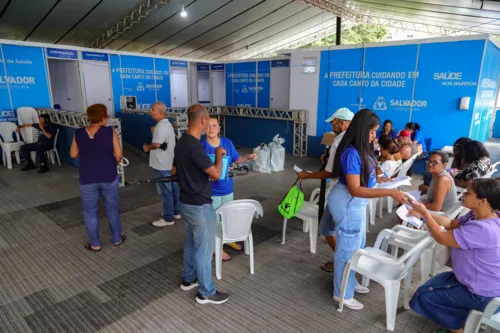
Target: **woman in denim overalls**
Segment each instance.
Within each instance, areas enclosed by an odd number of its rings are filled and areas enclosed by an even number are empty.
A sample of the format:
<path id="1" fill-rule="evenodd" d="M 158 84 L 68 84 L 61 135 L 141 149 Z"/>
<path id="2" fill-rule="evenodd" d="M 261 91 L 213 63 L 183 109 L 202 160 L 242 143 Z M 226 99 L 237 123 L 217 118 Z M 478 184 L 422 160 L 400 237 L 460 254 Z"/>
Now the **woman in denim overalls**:
<path id="1" fill-rule="evenodd" d="M 358 112 L 354 117 L 338 148 L 334 163 L 332 178 L 339 178 L 339 182 L 335 185 L 328 198 L 328 206 L 336 225 L 336 234 L 337 242 L 334 257 L 334 300 L 339 301 L 343 273 L 346 265 L 356 250 L 365 246 L 366 240 L 366 209 L 369 199 L 390 196 L 395 200 L 399 202 L 405 201 L 405 193 L 395 189 L 373 189 L 377 182 L 376 171 L 376 164 L 374 154 L 374 142 L 380 123 L 379 118 L 371 110 L 365 109 Z M 344 305 L 352 309 L 359 310 L 364 306 L 354 298 L 354 292 L 365 294 L 369 292 L 368 288 L 360 285 L 355 278 L 355 273 L 351 271 L 346 289 Z M 379 181 L 387 181 L 385 177 L 379 177 Z"/>

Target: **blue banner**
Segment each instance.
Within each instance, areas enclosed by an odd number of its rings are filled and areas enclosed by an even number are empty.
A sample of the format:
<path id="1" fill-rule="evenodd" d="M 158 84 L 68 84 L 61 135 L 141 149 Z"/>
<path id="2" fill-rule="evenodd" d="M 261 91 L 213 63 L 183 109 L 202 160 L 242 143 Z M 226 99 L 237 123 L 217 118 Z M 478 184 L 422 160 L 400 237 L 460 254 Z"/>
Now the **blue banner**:
<path id="1" fill-rule="evenodd" d="M 257 108 L 270 108 L 270 61 L 258 61 L 257 85 L 257 93 L 258 103 Z"/>
<path id="2" fill-rule="evenodd" d="M 398 131 L 404 129 L 405 125 L 410 119 L 410 111 L 417 112 L 421 110 L 425 110 L 428 106 L 425 100 L 412 100 L 413 88 L 414 81 L 418 78 L 418 71 L 415 73 L 418 45 L 405 45 L 385 47 L 367 48 L 365 55 L 365 67 L 364 76 L 359 79 L 349 80 L 348 84 L 353 85 L 359 90 L 362 84 L 363 89 L 362 94 L 363 99 L 361 108 L 369 108 L 376 112 L 382 122 L 387 119 L 392 120 L 394 129 Z"/>
<path id="3" fill-rule="evenodd" d="M 154 69 L 154 63 L 153 58 L 133 56 L 124 55 L 120 56 L 111 55 L 111 71 L 113 84 L 115 111 L 116 112 L 116 106 L 120 104 L 120 96 L 135 96 L 137 99 L 137 108 L 150 108 L 156 100 L 156 91 Z"/>
<path id="4" fill-rule="evenodd" d="M 433 147 L 439 149 L 446 145 L 452 145 L 455 140 L 463 136 L 469 136 L 472 114 L 472 106 L 474 105 L 485 40 L 476 40 L 472 41 L 464 41 L 420 44 L 418 67 L 419 76 L 416 82 L 414 97 L 414 101 L 426 101 L 427 107 L 412 111 L 411 121 L 420 124 L 422 133 L 426 138 L 433 138 Z M 471 110 L 458 110 L 461 97 L 470 97 Z"/>
<path id="5" fill-rule="evenodd" d="M 188 63 L 187 61 L 175 60 L 170 60 L 170 66 L 173 67 L 188 68 Z"/>
<path id="6" fill-rule="evenodd" d="M 214 71 L 224 71 L 225 69 L 225 65 L 223 64 L 211 64 L 211 70 Z"/>
<path id="7" fill-rule="evenodd" d="M 4 70 L 4 62 L 1 51 L 0 54 L 0 122 L 15 122 L 16 120 L 15 114 L 12 108 L 8 88 L 5 71 Z M 0 45 L 0 48 L 2 48 L 2 45 Z"/>
<path id="8" fill-rule="evenodd" d="M 107 62 L 109 57 L 108 54 L 104 53 L 100 53 L 92 52 L 82 51 L 82 59 L 85 60 L 98 61 L 102 61 Z"/>
<path id="9" fill-rule="evenodd" d="M 488 40 L 483 60 L 483 64 L 481 72 L 480 83 L 474 108 L 474 116 L 471 127 L 471 138 L 484 142 L 489 139 L 490 132 L 492 125 L 492 121 L 493 115 L 496 111 L 496 98 L 498 82 L 500 78 L 500 66 L 499 62 L 500 54 L 500 50 L 492 43 Z"/>
<path id="10" fill-rule="evenodd" d="M 76 50 L 59 49 L 53 48 L 47 48 L 47 56 L 51 58 L 73 59 L 78 59 L 78 54 Z"/>
<path id="11" fill-rule="evenodd" d="M 242 63 L 226 64 L 226 105 L 230 106 L 251 107 L 256 107 L 256 62 L 240 62 Z"/>
<path id="12" fill-rule="evenodd" d="M 168 59 L 161 59 L 155 58 L 156 81 L 157 91 L 157 100 L 164 102 L 168 106 L 166 107 L 171 107 L 171 101 L 170 78 L 170 68 Z"/>
<path id="13" fill-rule="evenodd" d="M 202 71 L 209 71 L 210 69 L 210 65 L 208 64 L 197 64 L 197 71 L 201 72 Z"/>
<path id="14" fill-rule="evenodd" d="M 51 107 L 51 101 L 49 93 L 49 87 L 47 79 L 46 64 L 43 48 L 35 47 L 12 45 L 3 45 L 2 48 L 5 62 L 6 72 L 0 81 L 0 85 L 7 83 L 9 89 L 12 102 L 12 107 L 14 110 L 20 107 L 26 106 L 35 107 Z"/>
<path id="15" fill-rule="evenodd" d="M 290 61 L 289 59 L 284 59 L 282 60 L 272 60 L 271 63 L 271 67 L 289 67 Z"/>
<path id="16" fill-rule="evenodd" d="M 123 94 L 121 76 L 121 70 L 117 70 L 121 68 L 120 59 L 119 55 L 112 54 L 109 56 L 110 60 L 111 79 L 113 95 L 113 102 L 114 106 L 115 114 L 117 114 L 122 111 L 120 100 L 120 98 Z"/>

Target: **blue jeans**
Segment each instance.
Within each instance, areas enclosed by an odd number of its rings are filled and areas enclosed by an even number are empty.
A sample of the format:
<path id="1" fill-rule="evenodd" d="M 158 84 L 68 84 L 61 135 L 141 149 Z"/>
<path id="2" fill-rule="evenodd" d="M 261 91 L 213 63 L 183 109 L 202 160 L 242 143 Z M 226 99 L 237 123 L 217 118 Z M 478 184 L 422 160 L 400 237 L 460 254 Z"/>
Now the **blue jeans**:
<path id="1" fill-rule="evenodd" d="M 335 236 L 335 223 L 333 220 L 331 213 L 330 214 L 328 203 L 325 208 L 322 216 L 320 222 L 318 230 L 319 234 L 326 237 L 329 236 Z"/>
<path id="2" fill-rule="evenodd" d="M 457 280 L 453 272 L 444 272 L 433 277 L 417 289 L 410 302 L 411 309 L 423 317 L 431 320 L 443 328 L 457 330 L 464 327 L 468 315 L 470 310 L 484 311 L 488 303 L 493 298 L 478 295 L 471 292 L 462 284 Z"/>
<path id="3" fill-rule="evenodd" d="M 181 206 L 179 196 L 179 187 L 177 183 L 171 182 L 158 182 L 156 184 L 158 192 L 162 200 L 163 208 L 163 212 L 162 216 L 165 221 L 170 222 L 174 221 L 173 215 L 179 215 L 181 210 Z M 167 177 L 173 175 L 171 170 L 164 171 L 153 169 L 156 177 Z"/>
<path id="4" fill-rule="evenodd" d="M 80 184 L 81 197 L 85 226 L 90 239 L 91 245 L 96 247 L 100 246 L 99 221 L 98 212 L 99 200 L 101 196 L 103 200 L 112 236 L 113 243 L 118 243 L 121 241 L 122 233 L 122 229 L 120 220 L 119 203 L 119 176 L 113 182 L 107 183 Z"/>
<path id="5" fill-rule="evenodd" d="M 212 296 L 216 294 L 216 289 L 212 279 L 212 256 L 214 252 L 215 238 L 214 232 L 217 220 L 215 212 L 211 204 L 206 204 L 202 206 L 198 206 L 182 204 L 182 210 L 186 227 L 186 235 L 184 245 L 183 269 L 182 276 L 185 281 L 192 282 L 197 278 L 199 285 L 198 292 L 203 296 Z"/>
<path id="6" fill-rule="evenodd" d="M 352 258 L 353 253 L 358 249 L 366 246 L 366 208 L 368 203 L 368 199 L 360 198 L 351 196 L 346 186 L 338 182 L 332 190 L 328 198 L 328 203 L 329 209 L 336 226 L 335 230 L 336 240 L 336 249 L 334 253 L 334 296 L 340 297 L 340 292 L 342 284 L 342 279 L 345 266 Z M 354 290 L 357 283 L 355 276 L 355 272 L 351 271 L 349 276 L 345 294 L 345 299 L 350 299 L 354 297 Z"/>

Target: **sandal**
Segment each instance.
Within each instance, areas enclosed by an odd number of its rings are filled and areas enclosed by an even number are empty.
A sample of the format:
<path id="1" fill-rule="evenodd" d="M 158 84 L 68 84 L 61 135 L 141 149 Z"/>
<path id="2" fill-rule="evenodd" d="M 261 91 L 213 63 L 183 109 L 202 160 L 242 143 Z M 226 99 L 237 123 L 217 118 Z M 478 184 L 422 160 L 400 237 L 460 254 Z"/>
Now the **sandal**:
<path id="1" fill-rule="evenodd" d="M 127 238 L 126 236 L 122 236 L 120 242 L 119 242 L 115 244 L 112 245 L 116 246 L 119 246 L 123 244 L 126 240 Z"/>
<path id="2" fill-rule="evenodd" d="M 333 261 L 329 261 L 331 262 L 327 262 L 323 264 L 322 263 L 320 267 L 323 271 L 331 273 L 334 271 L 333 266 Z"/>
<path id="3" fill-rule="evenodd" d="M 86 249 L 94 252 L 98 252 L 101 251 L 101 248 L 97 249 L 92 248 L 92 246 L 90 242 L 88 243 L 83 247 Z"/>
<path id="4" fill-rule="evenodd" d="M 231 260 L 231 257 L 224 251 L 223 250 L 222 257 L 222 261 L 227 261 Z"/>
<path id="5" fill-rule="evenodd" d="M 227 246 L 237 251 L 242 251 L 242 248 L 240 244 L 234 242 L 232 243 L 224 244 Z"/>

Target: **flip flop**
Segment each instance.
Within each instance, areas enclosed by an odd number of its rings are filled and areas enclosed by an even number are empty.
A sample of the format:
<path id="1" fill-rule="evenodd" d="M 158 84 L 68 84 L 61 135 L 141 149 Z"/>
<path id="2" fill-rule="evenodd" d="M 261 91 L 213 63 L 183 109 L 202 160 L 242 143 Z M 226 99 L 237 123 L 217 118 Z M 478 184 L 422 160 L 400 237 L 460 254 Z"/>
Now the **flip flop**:
<path id="1" fill-rule="evenodd" d="M 331 273 L 335 270 L 329 268 L 329 264 L 331 263 L 332 267 L 333 266 L 333 262 L 328 262 L 327 263 L 321 264 L 320 268 L 324 271 L 327 272 Z"/>
<path id="2" fill-rule="evenodd" d="M 88 243 L 83 247 L 86 249 L 93 252 L 97 252 L 101 251 L 101 248 L 97 249 L 93 249 L 91 244 L 90 242 Z"/>
<path id="3" fill-rule="evenodd" d="M 126 240 L 127 238 L 126 236 L 122 236 L 120 242 L 116 244 L 112 244 L 115 246 L 119 246 L 123 244 Z"/>
<path id="4" fill-rule="evenodd" d="M 227 246 L 237 251 L 242 251 L 242 246 L 237 243 L 233 242 L 233 243 L 224 244 Z M 238 248 L 239 246 L 239 250 Z"/>

